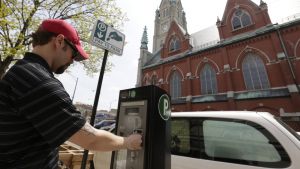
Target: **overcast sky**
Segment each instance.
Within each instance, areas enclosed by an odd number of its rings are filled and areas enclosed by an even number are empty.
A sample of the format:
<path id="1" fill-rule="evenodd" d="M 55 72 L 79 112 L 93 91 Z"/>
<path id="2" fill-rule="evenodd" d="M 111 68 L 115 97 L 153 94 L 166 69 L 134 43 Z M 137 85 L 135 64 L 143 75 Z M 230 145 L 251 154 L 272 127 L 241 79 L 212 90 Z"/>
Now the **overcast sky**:
<path id="1" fill-rule="evenodd" d="M 144 27 L 147 26 L 148 32 L 148 48 L 152 53 L 153 34 L 155 11 L 159 7 L 161 0 L 117 0 L 118 4 L 127 14 L 129 21 L 125 22 L 122 33 L 123 32 L 126 36 L 125 40 L 127 44 L 124 46 L 123 55 L 109 57 L 108 60 L 114 64 L 111 72 L 105 72 L 97 110 L 109 110 L 112 108 L 117 108 L 119 92 L 121 90 L 135 87 L 136 82 L 140 43 L 142 36 Z M 217 17 L 222 18 L 227 0 L 211 0 L 207 1 L 203 0 L 181 0 L 186 15 L 188 32 L 191 34 L 216 24 Z M 66 73 L 57 77 L 61 80 L 70 96 L 73 96 L 76 80 L 78 77 L 78 83 L 76 92 L 74 98 L 74 103 L 78 102 L 93 105 L 99 74 L 95 74 L 94 78 L 91 78 L 85 75 L 80 65 L 78 65 L 72 68 L 70 73 Z M 282 19 L 298 13 L 300 16 L 300 0 L 263 0 L 268 4 L 270 17 L 273 23 L 282 22 Z M 252 0 L 259 5 L 260 0 Z"/>

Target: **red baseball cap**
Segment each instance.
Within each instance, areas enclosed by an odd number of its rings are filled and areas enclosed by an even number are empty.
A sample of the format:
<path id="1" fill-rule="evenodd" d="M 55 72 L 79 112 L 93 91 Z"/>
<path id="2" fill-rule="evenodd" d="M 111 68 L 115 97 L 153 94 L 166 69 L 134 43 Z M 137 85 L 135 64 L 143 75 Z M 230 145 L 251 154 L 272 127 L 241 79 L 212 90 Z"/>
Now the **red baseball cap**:
<path id="1" fill-rule="evenodd" d="M 72 43 L 79 53 L 80 55 L 80 57 L 76 57 L 75 60 L 78 61 L 84 60 L 89 58 L 89 56 L 83 49 L 80 42 L 80 39 L 76 30 L 70 24 L 63 20 L 59 19 L 46 19 L 48 20 L 44 20 L 41 25 L 42 29 L 47 30 L 45 31 L 51 32 L 56 34 L 60 34 L 64 35 L 67 40 Z"/>

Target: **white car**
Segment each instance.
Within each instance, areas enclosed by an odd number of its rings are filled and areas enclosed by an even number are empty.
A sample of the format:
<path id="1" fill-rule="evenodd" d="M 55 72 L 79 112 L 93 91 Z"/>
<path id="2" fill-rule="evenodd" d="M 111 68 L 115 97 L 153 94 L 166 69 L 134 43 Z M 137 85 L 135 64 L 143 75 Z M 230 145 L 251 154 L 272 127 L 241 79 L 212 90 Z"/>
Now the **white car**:
<path id="1" fill-rule="evenodd" d="M 281 121 L 268 113 L 262 112 L 232 111 L 220 111 L 208 112 L 190 112 L 172 113 L 171 124 L 171 169 L 272 169 L 277 168 L 284 169 L 300 169 L 300 136 Z M 109 169 L 110 165 L 110 160 L 111 152 L 105 154 L 101 153 L 95 153 L 94 163 L 97 169 Z M 116 126 L 110 126 L 109 131 L 113 130 Z"/>
<path id="2" fill-rule="evenodd" d="M 171 149 L 172 152 L 171 163 L 171 169 L 271 169 L 275 168 L 300 169 L 300 136 L 279 120 L 275 118 L 269 113 L 257 112 L 236 111 L 232 112 L 192 112 L 172 113 L 172 125 L 171 134 L 172 138 Z"/>
<path id="3" fill-rule="evenodd" d="M 104 127 L 111 126 L 109 125 L 115 124 L 116 121 L 113 119 L 105 119 L 103 120 L 102 120 L 99 122 L 95 124 L 94 125 L 95 128 L 100 129 Z"/>

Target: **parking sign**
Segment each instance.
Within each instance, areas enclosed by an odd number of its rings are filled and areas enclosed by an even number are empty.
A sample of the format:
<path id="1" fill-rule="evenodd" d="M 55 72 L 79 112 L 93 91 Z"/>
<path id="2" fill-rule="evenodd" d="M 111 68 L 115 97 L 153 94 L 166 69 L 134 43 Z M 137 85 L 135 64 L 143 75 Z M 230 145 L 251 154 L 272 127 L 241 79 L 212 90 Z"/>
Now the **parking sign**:
<path id="1" fill-rule="evenodd" d="M 158 107 L 159 113 L 162 119 L 164 120 L 168 120 L 170 118 L 171 114 L 171 107 L 170 100 L 168 96 L 168 95 L 165 94 L 163 95 L 159 98 Z"/>
<path id="2" fill-rule="evenodd" d="M 99 20 L 96 23 L 92 32 L 90 40 L 91 44 L 97 47 L 104 49 L 106 49 L 111 52 L 117 55 L 121 56 L 123 52 L 123 49 L 125 41 L 125 35 L 112 27 Z"/>

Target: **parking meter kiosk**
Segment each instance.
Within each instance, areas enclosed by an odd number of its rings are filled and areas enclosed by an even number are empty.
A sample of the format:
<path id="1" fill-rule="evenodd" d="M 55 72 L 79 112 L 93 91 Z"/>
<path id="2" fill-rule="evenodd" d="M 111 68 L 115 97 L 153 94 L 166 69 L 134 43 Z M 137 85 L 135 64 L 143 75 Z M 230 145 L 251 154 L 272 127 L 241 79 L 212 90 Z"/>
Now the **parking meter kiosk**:
<path id="1" fill-rule="evenodd" d="M 117 151 L 113 153 L 112 158 L 111 169 L 171 169 L 170 142 L 170 125 L 169 118 L 171 113 L 170 108 L 170 99 L 166 92 L 157 86 L 150 85 L 142 87 L 129 89 L 120 91 L 118 109 L 117 115 L 116 134 L 122 136 L 127 136 L 133 133 L 138 133 L 142 134 L 143 143 L 142 150 L 135 151 L 125 150 Z"/>

